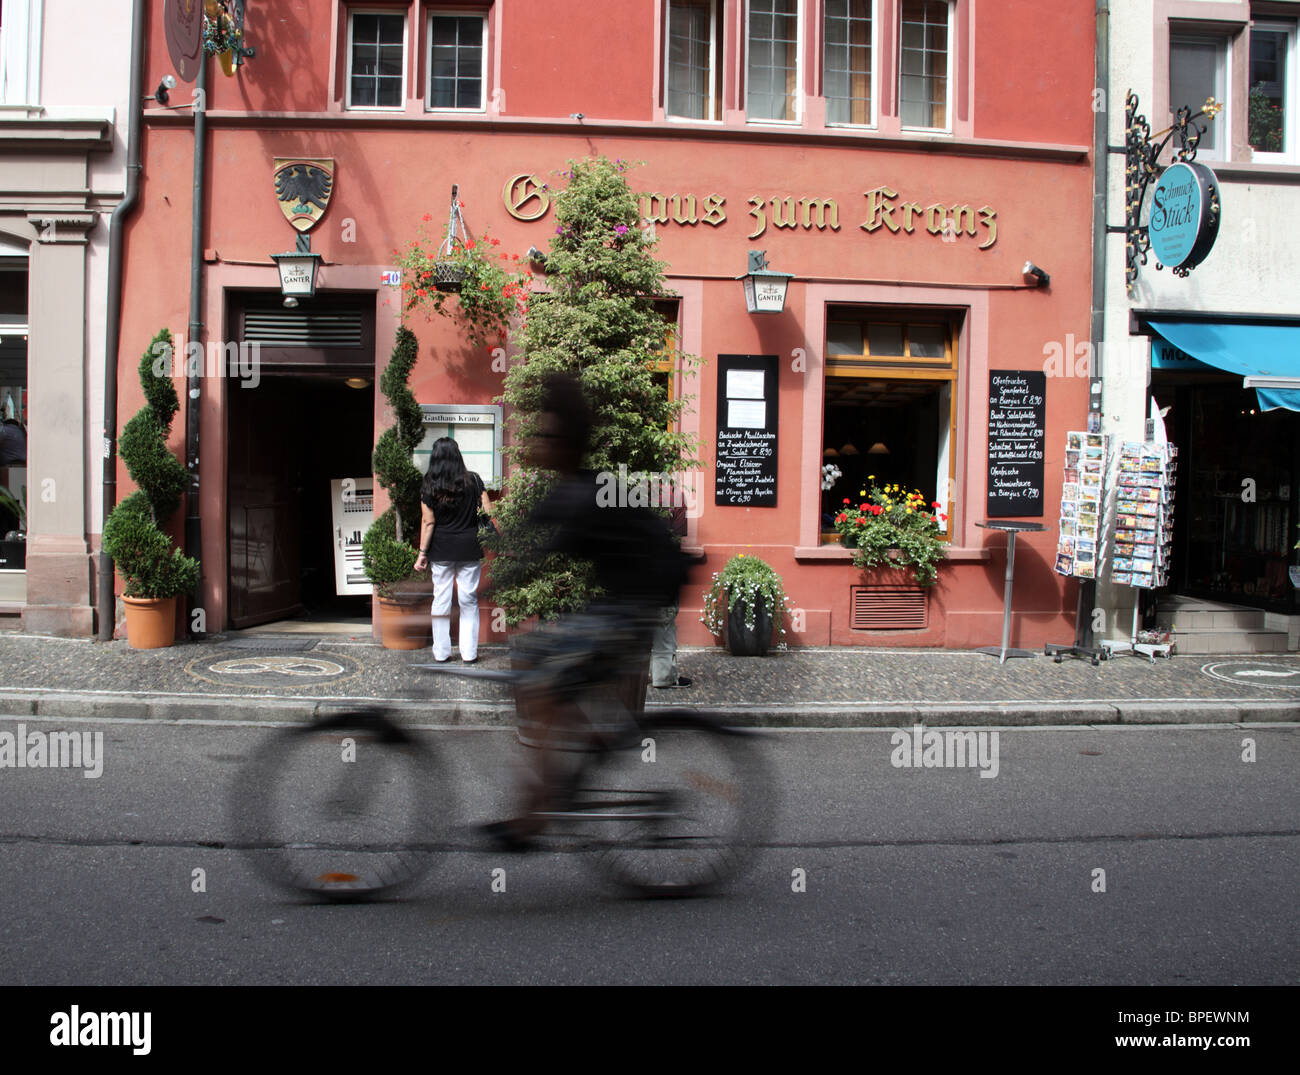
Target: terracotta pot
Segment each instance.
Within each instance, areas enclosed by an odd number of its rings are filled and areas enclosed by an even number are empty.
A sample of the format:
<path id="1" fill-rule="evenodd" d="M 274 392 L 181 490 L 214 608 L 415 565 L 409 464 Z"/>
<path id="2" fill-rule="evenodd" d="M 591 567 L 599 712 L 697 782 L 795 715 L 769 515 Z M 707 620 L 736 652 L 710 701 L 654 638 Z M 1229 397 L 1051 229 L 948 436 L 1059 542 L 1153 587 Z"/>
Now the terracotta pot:
<path id="1" fill-rule="evenodd" d="M 157 599 L 129 597 L 124 595 L 122 599 L 125 607 L 128 643 L 130 648 L 149 649 L 171 647 L 175 638 L 175 597 Z"/>
<path id="2" fill-rule="evenodd" d="M 417 650 L 431 644 L 431 624 L 428 612 L 428 597 L 420 596 L 416 599 L 396 600 L 379 596 L 381 641 L 384 648 L 399 650 Z"/>
<path id="3" fill-rule="evenodd" d="M 728 650 L 735 656 L 764 656 L 768 652 L 773 632 L 773 622 L 763 597 L 759 595 L 755 599 L 754 628 L 748 628 L 745 623 L 748 609 L 745 602 L 740 599 L 728 614 L 727 625 Z"/>

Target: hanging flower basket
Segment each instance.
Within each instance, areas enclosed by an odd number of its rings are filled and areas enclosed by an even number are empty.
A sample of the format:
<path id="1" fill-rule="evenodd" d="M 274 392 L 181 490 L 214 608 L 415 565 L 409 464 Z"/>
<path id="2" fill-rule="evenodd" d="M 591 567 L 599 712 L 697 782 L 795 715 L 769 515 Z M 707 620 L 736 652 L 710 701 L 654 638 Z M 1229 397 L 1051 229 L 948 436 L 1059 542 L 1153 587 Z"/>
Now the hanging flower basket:
<path id="1" fill-rule="evenodd" d="M 434 288 L 438 291 L 448 293 L 459 293 L 467 275 L 466 267 L 462 263 L 439 261 L 432 266 Z"/>

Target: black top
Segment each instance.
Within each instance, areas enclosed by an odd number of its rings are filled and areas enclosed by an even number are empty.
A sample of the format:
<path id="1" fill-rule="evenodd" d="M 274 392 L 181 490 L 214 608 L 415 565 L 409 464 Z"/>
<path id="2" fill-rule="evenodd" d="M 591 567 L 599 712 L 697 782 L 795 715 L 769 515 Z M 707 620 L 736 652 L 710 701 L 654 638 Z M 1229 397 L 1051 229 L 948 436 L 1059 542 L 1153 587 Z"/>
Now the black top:
<path id="1" fill-rule="evenodd" d="M 478 537 L 478 516 L 484 485 L 477 473 L 467 471 L 466 487 L 461 496 L 453 501 L 435 504 L 431 498 L 422 493 L 421 501 L 435 513 L 435 527 L 428 557 L 429 562 L 452 562 L 482 560 L 483 553 Z"/>

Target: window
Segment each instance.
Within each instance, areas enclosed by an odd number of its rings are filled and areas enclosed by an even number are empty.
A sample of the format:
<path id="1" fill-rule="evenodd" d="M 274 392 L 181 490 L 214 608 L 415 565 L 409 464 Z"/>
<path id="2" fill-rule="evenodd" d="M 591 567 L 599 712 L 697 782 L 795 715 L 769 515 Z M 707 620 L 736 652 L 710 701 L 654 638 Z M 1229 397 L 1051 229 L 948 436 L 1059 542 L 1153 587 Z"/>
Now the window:
<path id="1" fill-rule="evenodd" d="M 834 541 L 833 520 L 845 496 L 857 503 L 861 490 L 893 483 L 922 492 L 926 501 L 949 505 L 954 476 L 956 435 L 953 390 L 956 380 L 956 323 L 943 311 L 897 312 L 833 306 L 827 313 L 826 373 L 823 430 L 824 461 L 836 464 L 842 475 L 831 490 L 823 492 L 820 523 L 824 541 Z M 951 506 L 940 510 L 951 517 Z"/>
<path id="2" fill-rule="evenodd" d="M 1199 111 L 1209 97 L 1226 106 L 1228 75 L 1228 40 L 1223 37 L 1172 33 L 1170 48 L 1170 115 L 1174 115 L 1180 107 L 1188 106 L 1193 114 Z M 1214 118 L 1204 117 L 1196 122 L 1207 129 L 1198 148 L 1198 156 L 1210 159 L 1226 159 L 1228 116 L 1226 108 Z"/>
<path id="3" fill-rule="evenodd" d="M 676 400 L 676 391 L 675 376 L 680 348 L 679 343 L 680 331 L 679 324 L 680 318 L 679 313 L 680 301 L 676 299 L 659 299 L 654 301 L 655 312 L 664 321 L 664 344 L 659 358 L 649 366 L 654 373 L 654 381 L 665 389 L 669 402 Z M 674 427 L 670 423 L 669 432 Z"/>
<path id="4" fill-rule="evenodd" d="M 405 16 L 400 13 L 354 11 L 349 16 L 347 107 L 352 108 L 384 108 L 399 109 L 404 106 L 405 88 Z"/>
<path id="5" fill-rule="evenodd" d="M 483 15 L 431 14 L 429 22 L 429 82 L 428 105 L 433 110 L 484 110 L 485 102 L 487 20 Z"/>
<path id="6" fill-rule="evenodd" d="M 824 15 L 824 53 L 823 76 L 827 123 L 840 125 L 874 125 L 873 100 L 873 14 L 874 0 L 826 0 Z"/>
<path id="7" fill-rule="evenodd" d="M 1297 23 L 1273 22 L 1257 22 L 1251 27 L 1248 93 L 1248 138 L 1256 159 L 1285 159 L 1295 154 L 1295 121 L 1296 47 Z"/>
<path id="8" fill-rule="evenodd" d="M 749 120 L 770 121 L 795 121 L 799 120 L 798 93 L 800 41 L 799 34 L 798 0 L 749 0 L 747 40 L 747 112 Z"/>
<path id="9" fill-rule="evenodd" d="M 31 54 L 31 29 L 41 27 L 41 5 L 27 0 L 10 0 L 0 13 L 0 104 L 36 104 L 38 99 L 39 64 Z"/>
<path id="10" fill-rule="evenodd" d="M 720 31 L 718 0 L 671 0 L 668 9 L 668 44 L 666 58 L 666 97 L 665 108 L 667 116 L 699 120 L 716 120 L 721 119 L 718 63 Z"/>
<path id="11" fill-rule="evenodd" d="M 950 67 L 951 55 L 950 42 L 952 5 L 946 0 L 904 0 L 901 6 L 900 105 L 901 124 L 905 128 L 946 130 L 949 126 Z"/>

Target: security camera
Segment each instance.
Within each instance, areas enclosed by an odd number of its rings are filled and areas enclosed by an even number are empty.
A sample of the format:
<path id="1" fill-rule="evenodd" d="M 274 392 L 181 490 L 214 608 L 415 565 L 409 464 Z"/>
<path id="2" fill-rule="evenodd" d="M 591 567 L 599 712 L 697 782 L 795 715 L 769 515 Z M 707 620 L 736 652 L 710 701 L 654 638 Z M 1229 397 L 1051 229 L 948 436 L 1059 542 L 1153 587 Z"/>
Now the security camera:
<path id="1" fill-rule="evenodd" d="M 1050 286 L 1050 275 L 1030 261 L 1026 261 L 1022 271 L 1026 283 L 1032 286 L 1041 288 Z"/>

